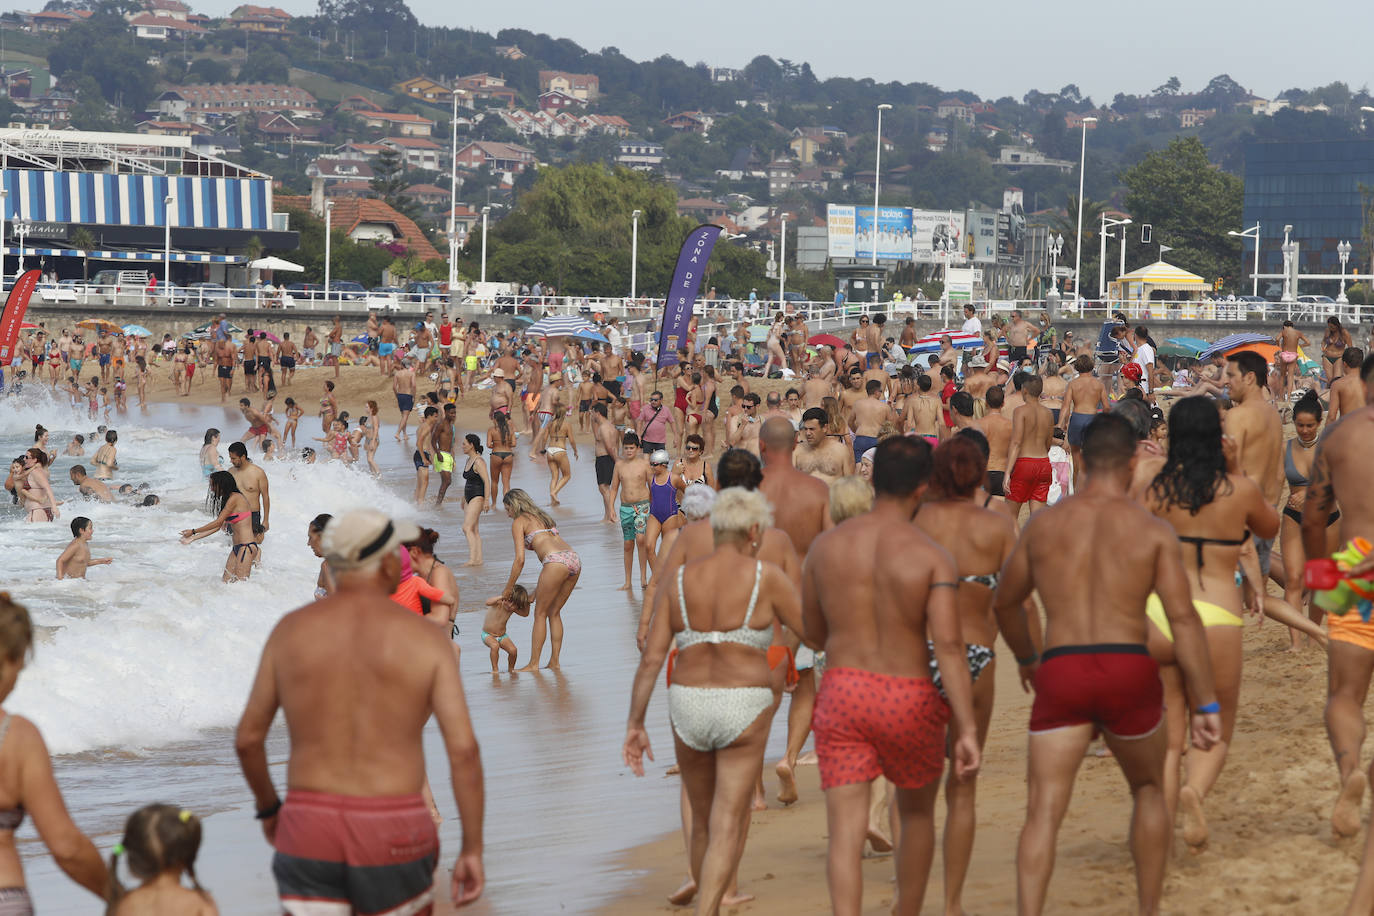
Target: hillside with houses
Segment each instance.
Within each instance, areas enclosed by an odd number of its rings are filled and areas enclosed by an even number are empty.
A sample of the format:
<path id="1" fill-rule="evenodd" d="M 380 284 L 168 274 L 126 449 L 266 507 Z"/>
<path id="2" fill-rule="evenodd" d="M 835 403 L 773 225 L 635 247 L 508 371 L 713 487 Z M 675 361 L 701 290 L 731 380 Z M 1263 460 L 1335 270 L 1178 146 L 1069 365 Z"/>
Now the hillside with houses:
<path id="1" fill-rule="evenodd" d="M 719 222 L 732 232 L 771 239 L 784 214 L 796 225 L 823 225 L 827 202 L 870 202 L 878 180 L 884 205 L 960 209 L 999 203 L 1007 186 L 1020 188 L 1031 221 L 1061 216 L 1076 188 L 1080 143 L 1086 134 L 1085 196 L 1105 207 L 1121 205 L 1121 173 L 1179 136 L 1200 138 L 1217 168 L 1238 174 L 1245 141 L 1301 135 L 1335 139 L 1361 131 L 1369 93 L 1338 84 L 1261 99 L 1225 75 L 1186 90 L 1175 78 L 1147 91 L 1094 101 L 1073 85 L 996 100 L 922 81 L 918 63 L 908 84 L 816 76 L 808 64 L 760 56 L 751 61 L 633 61 L 613 47 L 590 52 L 570 41 L 520 30 L 487 33 L 422 25 L 401 0 L 322 0 L 317 15 L 300 17 L 275 7 L 242 5 L 217 19 L 176 0 L 51 0 L 42 10 L 3 13 L 4 51 L 0 56 L 0 113 L 10 126 L 130 131 L 189 140 L 193 148 L 271 174 L 285 200 L 368 200 L 369 214 L 385 208 L 411 227 L 391 240 L 423 253 L 446 251 L 451 231 L 461 245 L 485 207 L 499 221 L 541 170 L 574 163 L 602 163 L 642 172 L 672 186 L 680 214 Z M 890 105 L 879 137 L 874 114 L 879 104 Z M 873 168 L 881 147 L 881 175 Z"/>

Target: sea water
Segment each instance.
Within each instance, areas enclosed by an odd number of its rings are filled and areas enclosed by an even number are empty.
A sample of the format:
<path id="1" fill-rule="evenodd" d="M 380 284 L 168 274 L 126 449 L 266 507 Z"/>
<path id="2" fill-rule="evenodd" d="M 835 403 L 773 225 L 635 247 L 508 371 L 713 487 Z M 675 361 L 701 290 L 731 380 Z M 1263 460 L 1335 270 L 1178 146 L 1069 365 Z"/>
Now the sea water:
<path id="1" fill-rule="evenodd" d="M 106 851 L 131 811 L 154 800 L 192 807 L 207 819 L 198 875 L 216 893 L 223 913 L 266 913 L 276 911 L 269 850 L 254 821 L 232 740 L 263 644 L 281 615 L 310 600 L 320 562 L 305 544 L 309 519 L 368 505 L 442 533 L 438 553 L 459 576 L 463 684 L 483 758 L 486 788 L 486 896 L 473 913 L 590 912 L 632 877 L 619 868 L 620 853 L 677 826 L 677 782 L 660 777 L 673 760 L 663 691 L 652 702 L 648 722 L 658 760 L 647 779 L 634 779 L 619 760 L 630 686 L 639 657 L 633 639 L 641 602 L 615 589 L 624 580 L 619 526 L 600 523 L 589 443 L 552 513 L 569 543 L 583 556 L 583 575 L 565 610 L 563 672 L 490 676 L 487 650 L 478 642 L 485 598 L 500 591 L 511 567 L 510 523 L 499 509 L 481 521 L 487 565 L 459 567 L 467 558 L 457 488 L 442 511 L 410 502 L 414 484 L 409 445 L 383 427 L 377 479 L 335 463 L 258 462 L 270 477 L 271 523 L 260 567 L 247 582 L 220 582 L 230 543 L 219 535 L 180 545 L 178 531 L 207 523 L 206 486 L 197 455 L 210 425 L 223 430 L 221 453 L 247 426 L 236 410 L 160 405 L 94 420 L 32 387 L 23 398 L 0 400 L 0 461 L 17 457 L 33 441 L 34 424 L 50 428 L 50 445 L 60 453 L 50 475 L 62 504 L 57 524 L 27 524 L 15 507 L 0 509 L 0 585 L 27 606 L 39 628 L 38 645 L 5 709 L 33 718 L 53 751 L 57 778 L 74 819 Z M 79 500 L 67 472 L 74 463 L 88 459 L 97 444 L 88 440 L 98 422 L 119 430 L 117 483 L 147 484 L 162 499 L 158 507 Z M 91 913 L 93 899 L 62 876 L 29 823 L 18 834 L 31 891 L 44 913 Z M 440 829 L 442 878 L 462 839 L 437 726 L 425 730 L 426 760 L 445 823 Z M 69 522 L 77 514 L 95 522 L 92 556 L 115 556 L 112 565 L 91 567 L 86 580 L 55 581 L 55 560 L 70 538 Z M 547 506 L 548 469 L 518 450 L 513 483 Z M 285 728 L 276 726 L 267 744 L 276 786 L 284 790 Z M 73 433 L 88 435 L 86 459 L 60 456 Z M 512 618 L 522 664 L 528 654 L 530 621 Z M 780 756 L 785 738 L 785 711 L 777 718 L 768 759 Z M 533 591 L 540 564 L 530 553 L 520 581 Z M 310 418 L 303 418 L 299 444 L 317 434 Z"/>

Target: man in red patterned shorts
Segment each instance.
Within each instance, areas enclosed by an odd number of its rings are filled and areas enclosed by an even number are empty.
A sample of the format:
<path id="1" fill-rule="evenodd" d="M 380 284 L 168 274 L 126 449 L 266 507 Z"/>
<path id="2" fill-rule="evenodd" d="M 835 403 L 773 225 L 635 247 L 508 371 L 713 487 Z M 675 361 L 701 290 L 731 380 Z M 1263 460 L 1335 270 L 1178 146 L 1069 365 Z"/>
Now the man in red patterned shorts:
<path id="1" fill-rule="evenodd" d="M 1078 493 L 1033 516 L 1000 573 L 995 608 L 1002 633 L 1018 661 L 1023 686 L 1033 684 L 1036 693 L 1030 719 L 1027 816 L 1018 851 L 1018 912 L 1025 916 L 1043 911 L 1054 860 L 1057 832 L 1070 800 L 1077 770 L 1095 733 L 1100 730 L 1128 782 L 1134 802 L 1129 845 L 1136 865 L 1139 913 L 1158 913 L 1171 833 L 1163 791 L 1167 730 L 1163 727 L 1163 695 L 1157 666 L 1146 649 L 1146 602 L 1152 592 L 1159 596 L 1174 634 L 1174 654 L 1193 704 L 1192 739 L 1204 751 L 1220 739 L 1221 727 L 1205 635 L 1192 603 L 1175 531 L 1128 496 L 1136 459 L 1136 437 L 1128 422 L 1117 414 L 1101 414 L 1084 431 L 1081 449 L 1086 481 Z M 1038 591 L 1046 613 L 1044 656 L 1037 659 L 1022 606 L 1033 590 Z"/>
<path id="2" fill-rule="evenodd" d="M 931 446 L 921 438 L 892 437 L 877 445 L 873 475 L 874 509 L 821 534 L 812 544 L 804 569 L 803 604 L 808 642 L 823 642 L 828 662 L 815 703 L 812 722 L 829 827 L 828 878 L 834 914 L 858 916 L 862 905 L 861 857 L 869 821 L 870 782 L 882 774 L 895 785 L 902 830 L 894 861 L 898 885 L 896 914 L 919 914 L 935 847 L 933 810 L 946 752 L 946 725 L 953 709 L 951 760 L 960 779 L 973 776 L 981 765 L 971 698 L 972 687 L 956 609 L 957 574 L 951 555 L 910 523 L 931 472 Z M 948 706 L 931 682 L 927 643 L 928 630 L 941 671 L 953 674 L 946 682 Z"/>

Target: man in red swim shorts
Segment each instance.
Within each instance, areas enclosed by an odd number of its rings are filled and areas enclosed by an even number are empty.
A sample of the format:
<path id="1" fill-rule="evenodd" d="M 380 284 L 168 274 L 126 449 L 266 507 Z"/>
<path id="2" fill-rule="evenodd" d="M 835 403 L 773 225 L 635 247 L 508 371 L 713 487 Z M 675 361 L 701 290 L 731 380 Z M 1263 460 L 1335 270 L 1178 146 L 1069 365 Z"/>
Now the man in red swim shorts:
<path id="1" fill-rule="evenodd" d="M 1018 516 L 1022 505 L 1030 501 L 1032 514 L 1046 506 L 1053 475 L 1048 455 L 1055 425 L 1052 412 L 1040 403 L 1044 380 L 1039 376 L 1032 376 L 1024 382 L 1021 390 L 1024 402 L 1014 410 L 1012 418 L 1012 431 L 1006 467 L 1011 471 L 1006 496 L 1009 509 L 1014 519 Z"/>
<path id="2" fill-rule="evenodd" d="M 1163 794 L 1164 758 L 1167 741 L 1158 668 L 1146 651 L 1146 602 L 1152 591 L 1160 597 L 1175 637 L 1175 656 L 1196 709 L 1192 718 L 1192 742 L 1204 751 L 1220 739 L 1221 725 L 1203 627 L 1194 610 L 1174 531 L 1128 496 L 1136 458 L 1136 438 L 1128 422 L 1117 414 L 1101 414 L 1086 427 L 1082 445 L 1086 484 L 1077 493 L 1031 518 L 1001 572 L 995 607 L 1000 629 L 1018 661 L 1023 685 L 1033 684 L 1036 695 L 1031 714 L 1028 762 L 1029 802 L 1018 853 L 1018 913 L 1037 914 L 1044 910 L 1058 828 L 1070 801 L 1076 773 L 1094 733 L 1100 730 L 1129 784 L 1134 800 L 1130 845 L 1136 865 L 1139 913 L 1158 912 L 1172 829 Z M 1046 615 L 1044 658 L 1037 658 L 1022 603 L 1038 590 Z"/>
<path id="3" fill-rule="evenodd" d="M 833 913 L 856 916 L 862 907 L 861 857 L 869 821 L 870 781 L 883 774 L 896 786 L 902 829 L 894 860 L 898 889 L 895 913 L 920 912 L 933 852 L 933 810 L 946 753 L 946 725 L 953 710 L 950 756 L 958 779 L 975 775 L 981 763 L 972 703 L 972 686 L 956 609 L 956 569 L 947 552 L 910 523 L 932 470 L 931 447 L 923 438 L 892 437 L 877 445 L 873 475 L 874 509 L 825 532 L 813 541 L 803 573 L 803 604 L 807 641 L 824 643 L 828 663 L 816 698 L 812 722 L 829 827 L 828 872 Z M 945 684 L 948 706 L 930 680 L 927 628 L 942 672 L 952 673 Z"/>
<path id="4" fill-rule="evenodd" d="M 399 546 L 418 537 L 420 529 L 365 508 L 329 520 L 321 536 L 321 549 L 337 580 L 333 594 L 284 616 L 269 636 L 237 733 L 236 748 L 266 837 L 275 849 L 273 868 L 283 912 L 292 916 L 361 914 L 431 914 L 439 840 L 424 794 L 427 785 L 421 733 L 432 714 L 437 719 L 447 753 L 454 794 L 462 826 L 461 847 L 450 879 L 450 899 L 459 907 L 477 900 L 483 890 L 483 781 L 480 757 L 448 631 L 402 609 L 390 599 L 400 580 Z M 290 746 L 285 800 L 278 793 L 268 768 L 265 741 L 279 706 L 284 713 Z"/>

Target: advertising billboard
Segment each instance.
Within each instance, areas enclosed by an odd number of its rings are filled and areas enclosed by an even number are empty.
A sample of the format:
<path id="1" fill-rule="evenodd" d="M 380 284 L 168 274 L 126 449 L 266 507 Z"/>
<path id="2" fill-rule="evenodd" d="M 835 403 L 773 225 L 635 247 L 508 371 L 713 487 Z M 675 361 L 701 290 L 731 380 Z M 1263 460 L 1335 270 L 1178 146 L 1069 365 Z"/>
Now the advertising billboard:
<path id="1" fill-rule="evenodd" d="M 1022 190 L 1018 188 L 1009 188 L 1004 190 L 1003 209 L 998 215 L 998 242 L 997 263 L 1001 265 L 1022 266 L 1024 262 L 1026 231 L 1026 218 L 1024 210 Z"/>
<path id="2" fill-rule="evenodd" d="M 998 215 L 996 211 L 988 210 L 968 210 L 966 217 L 966 252 L 970 261 L 974 263 L 987 264 L 996 264 L 998 245 Z"/>
<path id="3" fill-rule="evenodd" d="M 912 214 L 914 241 L 913 259 L 920 263 L 963 264 L 968 260 L 964 242 L 965 230 L 965 215 L 963 211 L 936 211 L 914 210 Z"/>
<path id="4" fill-rule="evenodd" d="M 855 258 L 855 206 L 828 204 L 827 212 L 828 255 L 832 258 Z"/>
<path id="5" fill-rule="evenodd" d="M 860 259 L 873 257 L 875 245 L 878 259 L 910 261 L 912 256 L 913 240 L 912 212 L 909 208 L 895 207 L 878 207 L 876 221 L 873 207 L 856 207 L 855 212 L 855 257 Z"/>

